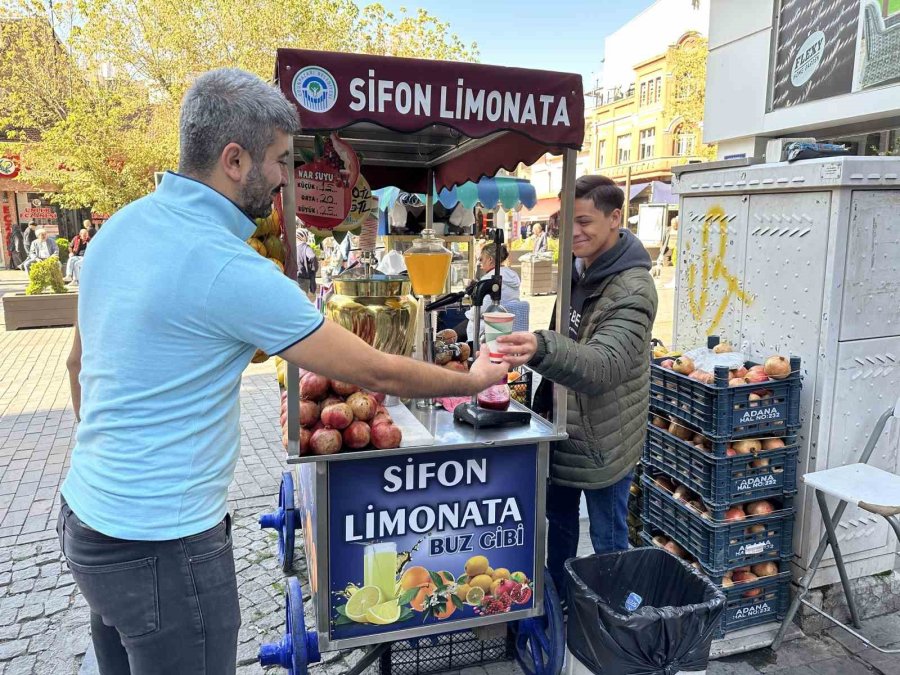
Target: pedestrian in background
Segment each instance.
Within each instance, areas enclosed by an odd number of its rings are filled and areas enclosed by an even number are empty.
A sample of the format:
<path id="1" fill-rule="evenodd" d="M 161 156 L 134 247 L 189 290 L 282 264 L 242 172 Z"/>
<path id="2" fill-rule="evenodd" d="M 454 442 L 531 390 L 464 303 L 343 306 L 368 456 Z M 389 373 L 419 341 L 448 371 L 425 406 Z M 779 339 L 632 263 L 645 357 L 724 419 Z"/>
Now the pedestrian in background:
<path id="1" fill-rule="evenodd" d="M 575 186 L 573 252 L 576 258 L 572 276 L 568 335 L 551 331 L 520 332 L 498 338 L 499 348 L 513 367 L 526 364 L 544 377 L 533 404 L 540 413 L 552 410 L 552 384 L 557 383 L 567 388 L 567 439 L 553 446 L 546 508 L 548 523 L 548 568 L 559 592 L 565 596 L 564 561 L 575 556 L 578 548 L 580 499 L 585 494 L 594 551 L 599 554 L 628 549 L 627 505 L 633 471 L 643 448 L 649 403 L 649 368 L 651 331 L 657 308 L 657 293 L 650 273 L 651 259 L 639 239 L 621 226 L 624 192 L 610 179 L 597 175 L 580 177 Z"/>
<path id="2" fill-rule="evenodd" d="M 534 240 L 532 252 L 536 254 L 542 253 L 546 251 L 548 247 L 547 235 L 544 231 L 542 226 L 540 223 L 536 223 L 533 227 L 532 234 Z"/>
<path id="3" fill-rule="evenodd" d="M 72 241 L 70 248 L 69 258 L 66 264 L 66 269 L 64 281 L 69 282 L 75 279 L 75 270 L 76 266 L 80 268 L 90 240 L 89 231 L 83 227 Z"/>
<path id="4" fill-rule="evenodd" d="M 308 241 L 309 235 L 305 230 L 298 229 L 296 234 L 297 242 L 297 270 L 298 282 L 303 290 L 314 295 L 317 289 L 317 276 L 319 269 L 319 261 L 314 250 Z"/>
<path id="5" fill-rule="evenodd" d="M 29 256 L 23 264 L 23 268 L 26 273 L 29 273 L 30 268 L 33 263 L 41 260 L 45 260 L 53 256 L 58 256 L 58 248 L 54 240 L 50 239 L 47 232 L 44 228 L 36 228 L 36 239 L 32 241 L 29 250 Z"/>
<path id="6" fill-rule="evenodd" d="M 33 221 L 29 221 L 23 230 L 23 234 L 24 246 L 26 253 L 30 252 L 31 245 L 37 238 L 37 224 Z"/>

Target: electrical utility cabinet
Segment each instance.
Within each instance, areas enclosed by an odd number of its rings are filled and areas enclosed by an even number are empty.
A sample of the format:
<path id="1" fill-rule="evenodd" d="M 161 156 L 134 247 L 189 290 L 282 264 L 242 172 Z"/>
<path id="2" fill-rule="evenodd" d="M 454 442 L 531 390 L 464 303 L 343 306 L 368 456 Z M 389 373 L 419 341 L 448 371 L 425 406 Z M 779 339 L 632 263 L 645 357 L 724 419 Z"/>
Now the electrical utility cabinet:
<path id="1" fill-rule="evenodd" d="M 843 157 L 792 163 L 719 163 L 679 167 L 672 184 L 680 199 L 675 328 L 675 346 L 683 349 L 705 344 L 707 335 L 717 334 L 757 360 L 776 353 L 802 357 L 802 374 L 800 474 L 857 462 L 877 418 L 900 398 L 900 157 Z M 893 570 L 898 543 L 883 519 L 850 505 L 839 527 L 842 551 L 852 578 Z M 807 567 L 824 529 L 814 497 L 801 481 L 794 544 L 796 572 Z M 894 473 L 900 468 L 900 425 L 889 423 L 869 463 Z M 838 577 L 830 551 L 814 582 L 815 587 L 838 582 Z"/>

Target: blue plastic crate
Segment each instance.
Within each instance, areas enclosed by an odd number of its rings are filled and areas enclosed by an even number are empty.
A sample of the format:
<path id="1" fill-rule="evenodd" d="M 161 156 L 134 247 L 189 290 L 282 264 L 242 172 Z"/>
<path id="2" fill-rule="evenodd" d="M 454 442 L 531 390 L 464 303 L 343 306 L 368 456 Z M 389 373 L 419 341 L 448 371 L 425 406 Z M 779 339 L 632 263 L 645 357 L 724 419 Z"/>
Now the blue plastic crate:
<path id="1" fill-rule="evenodd" d="M 726 604 L 716 638 L 720 638 L 729 633 L 755 626 L 783 620 L 789 608 L 791 575 L 788 561 L 778 561 L 779 573 L 771 576 L 761 577 L 754 581 L 737 584 L 729 588 L 722 588 L 726 598 Z M 705 569 L 703 570 L 714 584 L 721 587 L 724 573 L 714 574 Z M 645 545 L 653 545 L 650 532 L 642 532 L 642 539 Z"/>
<path id="2" fill-rule="evenodd" d="M 785 508 L 765 516 L 750 517 L 740 521 L 719 522 L 702 516 L 696 511 L 657 486 L 646 473 L 642 478 L 643 518 L 645 530 L 656 529 L 675 539 L 709 571 L 714 574 L 720 574 L 735 567 L 788 558 L 792 555 L 792 539 L 795 513 L 790 498 L 784 498 Z"/>
<path id="3" fill-rule="evenodd" d="M 712 441 L 712 452 L 707 452 L 649 423 L 642 459 L 643 465 L 660 471 L 697 494 L 717 518 L 732 504 L 796 494 L 797 488 L 797 458 L 799 449 L 796 436 L 784 436 L 785 447 L 749 455 L 725 456 L 726 441 Z M 753 462 L 763 459 L 769 461 L 767 466 L 752 467 Z"/>
<path id="4" fill-rule="evenodd" d="M 665 358 L 653 359 L 651 363 L 650 400 L 651 410 L 675 416 L 696 428 L 708 438 L 719 440 L 777 435 L 794 431 L 800 425 L 800 396 L 801 382 L 799 357 L 790 357 L 791 373 L 786 379 L 728 387 L 729 369 L 722 367 L 716 367 L 714 384 L 705 384 L 661 366 Z M 750 394 L 768 392 L 758 401 L 750 401 Z M 758 365 L 747 361 L 746 367 Z"/>

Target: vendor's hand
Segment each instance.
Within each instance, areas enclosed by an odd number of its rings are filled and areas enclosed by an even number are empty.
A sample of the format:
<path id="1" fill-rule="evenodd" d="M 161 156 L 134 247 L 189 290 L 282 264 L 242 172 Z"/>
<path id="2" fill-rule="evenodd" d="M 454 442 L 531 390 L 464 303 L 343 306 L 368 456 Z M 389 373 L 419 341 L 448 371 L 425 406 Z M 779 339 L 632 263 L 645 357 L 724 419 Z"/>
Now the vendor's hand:
<path id="1" fill-rule="evenodd" d="M 504 355 L 504 360 L 508 362 L 513 368 L 527 364 L 533 357 L 537 350 L 537 339 L 535 334 L 531 332 L 515 332 L 508 335 L 502 335 L 497 338 L 497 351 Z"/>
<path id="2" fill-rule="evenodd" d="M 489 387 L 500 382 L 506 382 L 508 372 L 510 368 L 510 364 L 504 360 L 504 361 L 498 364 L 492 363 L 489 357 L 489 351 L 485 345 L 479 352 L 469 371 L 470 375 L 476 379 L 478 388 L 475 393 L 483 391 Z"/>

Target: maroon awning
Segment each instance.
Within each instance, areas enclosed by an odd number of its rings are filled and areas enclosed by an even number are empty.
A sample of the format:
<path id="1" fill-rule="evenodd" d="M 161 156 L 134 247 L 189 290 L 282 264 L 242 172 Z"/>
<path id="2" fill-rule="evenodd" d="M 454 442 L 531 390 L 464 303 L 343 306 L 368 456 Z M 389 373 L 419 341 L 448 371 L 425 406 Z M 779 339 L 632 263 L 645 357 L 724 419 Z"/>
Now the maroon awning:
<path id="1" fill-rule="evenodd" d="M 367 167 L 365 174 L 374 188 L 383 181 L 375 167 L 390 168 L 391 184 L 418 190 L 423 184 L 422 173 L 410 169 L 434 168 L 438 189 L 495 174 L 500 167 L 511 169 L 521 162 L 530 164 L 545 152 L 558 153 L 565 148 L 581 149 L 584 133 L 582 80 L 581 75 L 467 63 L 302 50 L 278 49 L 275 75 L 282 91 L 298 107 L 303 133 L 346 130 L 345 138 L 358 149 Z M 407 139 L 414 152 L 401 154 L 401 140 L 390 133 L 414 136 Z M 398 176 L 408 176 L 408 185 L 398 185 Z M 373 136 L 384 144 L 366 147 Z"/>

